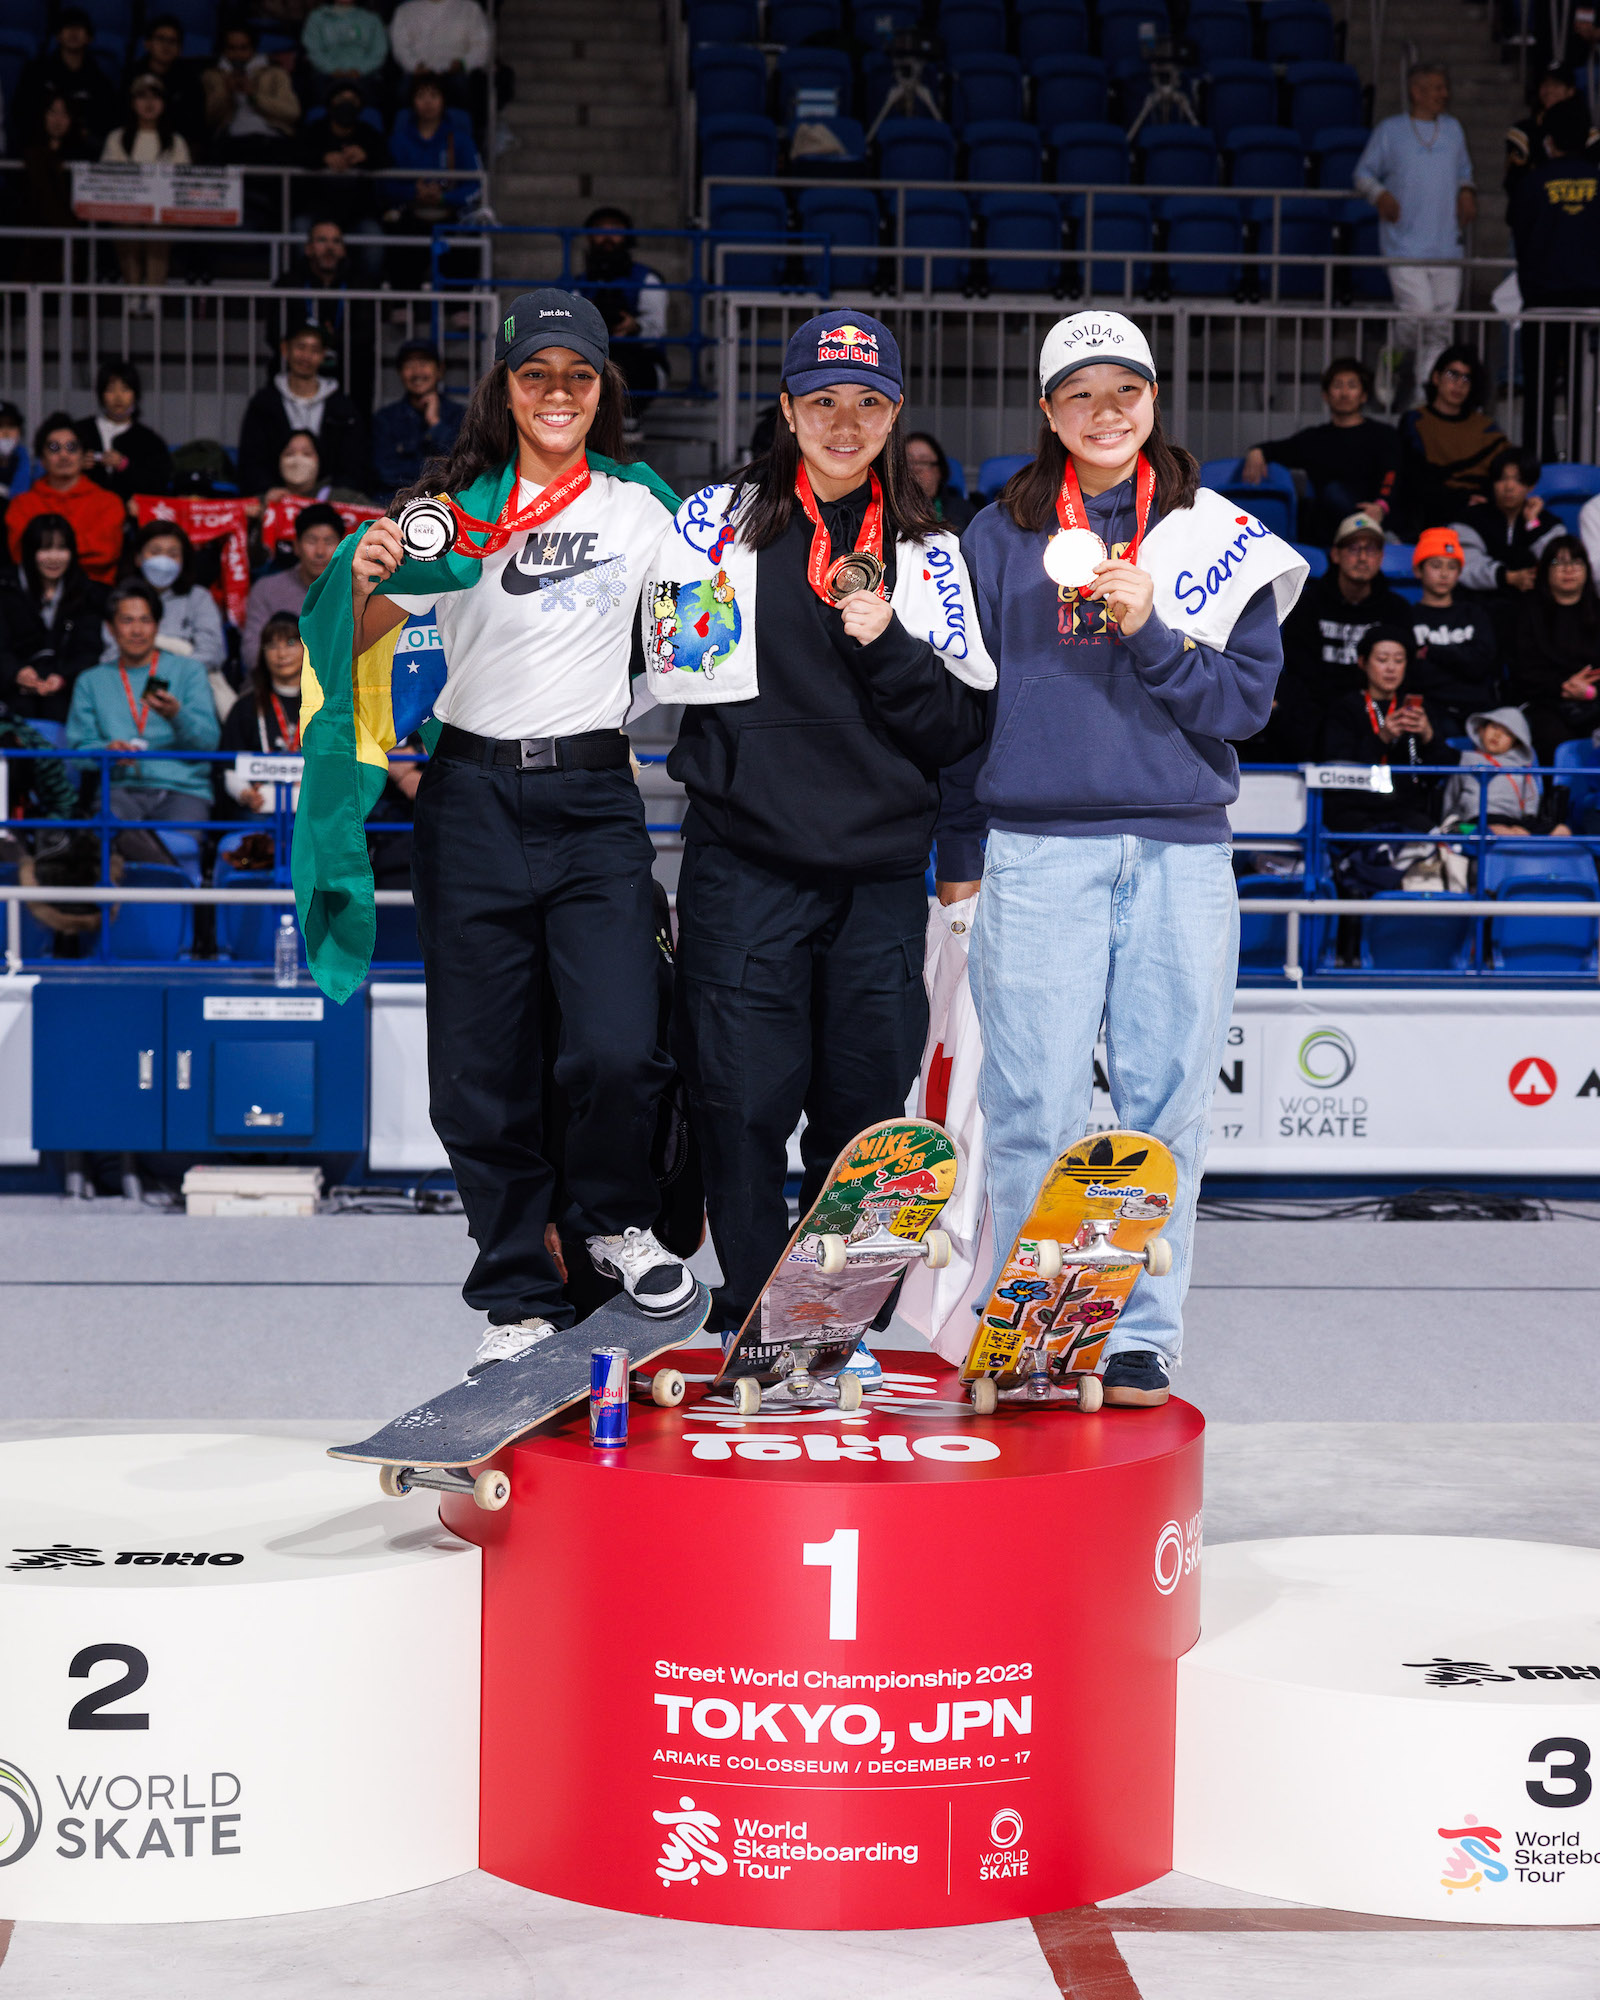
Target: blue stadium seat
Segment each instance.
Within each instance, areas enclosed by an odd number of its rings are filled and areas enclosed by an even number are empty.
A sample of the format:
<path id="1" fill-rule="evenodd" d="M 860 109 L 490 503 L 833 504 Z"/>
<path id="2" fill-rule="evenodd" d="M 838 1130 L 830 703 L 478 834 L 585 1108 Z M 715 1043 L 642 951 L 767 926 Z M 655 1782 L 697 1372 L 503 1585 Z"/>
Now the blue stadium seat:
<path id="1" fill-rule="evenodd" d="M 1287 957 L 1287 917 L 1283 915 L 1251 914 L 1248 903 L 1253 899 L 1298 896 L 1305 893 L 1304 878 L 1295 876 L 1251 875 L 1238 878 L 1236 886 L 1240 902 L 1239 966 L 1241 970 L 1281 973 Z"/>
<path id="2" fill-rule="evenodd" d="M 1105 0 L 1099 15 L 1099 52 L 1107 61 L 1136 60 L 1142 57 L 1151 36 L 1164 36 L 1170 31 L 1165 6 L 1140 5 L 1138 0 Z"/>
<path id="3" fill-rule="evenodd" d="M 1142 181 L 1153 186 L 1214 187 L 1220 175 L 1215 136 L 1205 127 L 1186 125 L 1146 125 L 1139 133 L 1137 143 L 1143 162 Z"/>
<path id="4" fill-rule="evenodd" d="M 1340 207 L 1339 218 L 1345 247 L 1349 255 L 1365 258 L 1377 258 L 1380 253 L 1378 218 L 1375 211 L 1364 201 L 1357 200 Z M 1392 296 L 1386 269 L 1380 264 L 1367 264 L 1345 268 L 1343 275 L 1354 298 L 1359 300 L 1390 301 Z"/>
<path id="5" fill-rule="evenodd" d="M 1498 899 L 1593 901 L 1600 893 L 1593 856 L 1584 848 L 1519 840 L 1492 841 L 1483 866 L 1483 892 Z M 1535 917 L 1495 923 L 1492 928 L 1492 962 L 1497 969 L 1535 973 L 1567 972 L 1592 977 L 1596 969 L 1597 924 L 1594 918 Z"/>
<path id="6" fill-rule="evenodd" d="M 906 118 L 885 120 L 878 132 L 880 179 L 938 181 L 954 179 L 955 138 L 950 126 L 942 121 Z"/>
<path id="7" fill-rule="evenodd" d="M 1275 233 L 1273 202 L 1263 200 L 1250 204 L 1248 219 L 1257 224 L 1256 249 L 1263 255 L 1309 258 L 1317 261 L 1282 266 L 1276 272 L 1276 296 L 1280 298 L 1323 298 L 1325 290 L 1325 272 L 1332 259 L 1334 246 L 1333 221 L 1336 204 L 1284 201 L 1278 211 Z M 1263 296 L 1273 296 L 1273 273 L 1264 265 L 1260 273 Z"/>
<path id="8" fill-rule="evenodd" d="M 1018 57 L 994 51 L 961 55 L 952 62 L 952 123 L 959 132 L 979 121 L 1021 121 L 1023 114 L 1023 71 Z"/>
<path id="9" fill-rule="evenodd" d="M 767 106 L 767 82 L 766 59 L 760 50 L 752 47 L 704 45 L 693 52 L 693 79 L 698 118 L 723 116 L 764 116 Z"/>
<path id="10" fill-rule="evenodd" d="M 1041 130 L 1050 134 L 1059 126 L 1105 122 L 1108 102 L 1108 68 L 1099 58 L 1070 54 L 1050 54 L 1036 59 L 1031 70 L 1034 86 L 1034 120 Z"/>
<path id="11" fill-rule="evenodd" d="M 20 35 L 26 35 L 30 41 L 30 53 L 36 52 L 48 35 L 51 10 L 50 0 L 8 0 L 6 11 L 6 26 Z"/>
<path id="12" fill-rule="evenodd" d="M 833 289 L 862 289 L 872 286 L 878 275 L 877 247 L 880 241 L 880 216 L 875 195 L 864 189 L 819 187 L 802 190 L 795 201 L 800 229 L 804 234 L 825 236 L 834 248 L 829 267 Z M 813 252 L 803 258 L 808 283 L 820 283 L 822 258 Z M 844 246 L 870 246 L 873 254 L 866 256 L 839 255 Z"/>
<path id="13" fill-rule="evenodd" d="M 785 123 L 796 116 L 795 97 L 798 91 L 832 91 L 835 95 L 833 115 L 848 117 L 853 113 L 855 80 L 854 69 L 848 54 L 843 49 L 788 47 L 780 55 L 778 65 L 778 102 Z"/>
<path id="14" fill-rule="evenodd" d="M 699 129 L 701 175 L 769 177 L 776 173 L 778 137 L 776 124 L 767 117 L 749 114 L 728 114 L 701 119 Z"/>
<path id="15" fill-rule="evenodd" d="M 858 0 L 851 13 L 852 30 L 856 39 L 885 50 L 896 35 L 919 26 L 921 18 L 921 8 L 910 0 Z"/>
<path id="16" fill-rule="evenodd" d="M 905 240 L 908 247 L 959 251 L 959 257 L 935 257 L 931 261 L 931 287 L 938 291 L 955 291 L 967 286 L 970 268 L 967 252 L 971 239 L 971 218 L 966 196 L 953 191 L 948 193 L 925 190 L 909 190 L 905 197 Z M 903 265 L 906 289 L 920 289 L 924 283 L 924 264 L 921 258 L 907 258 Z"/>
<path id="17" fill-rule="evenodd" d="M 190 954 L 193 942 L 193 905 L 124 903 L 114 907 L 110 914 L 109 935 L 111 955 L 118 960 L 146 962 L 172 960 Z M 123 868 L 123 888 L 182 889 L 192 886 L 191 879 L 183 869 L 162 864 L 130 863 Z"/>
<path id="18" fill-rule="evenodd" d="M 947 0 L 938 17 L 936 32 L 944 47 L 946 58 L 951 61 L 964 54 L 987 52 L 1003 45 L 1006 34 L 1006 22 L 1003 8 L 980 0 Z"/>
<path id="19" fill-rule="evenodd" d="M 1319 547 L 1294 543 L 1296 553 L 1308 564 L 1309 580 L 1325 575 L 1329 566 L 1327 552 Z"/>
<path id="20" fill-rule="evenodd" d="M 1359 126 L 1339 126 L 1315 132 L 1311 144 L 1311 152 L 1317 168 L 1316 179 L 1318 187 L 1345 189 L 1352 187 L 1355 167 L 1370 135 L 1366 128 Z"/>
<path id="21" fill-rule="evenodd" d="M 1359 74 L 1353 67 L 1338 62 L 1289 62 L 1284 73 L 1289 96 L 1288 123 L 1298 132 L 1304 145 L 1309 148 L 1320 131 L 1334 127 L 1354 127 L 1365 123 L 1365 106 Z"/>
<path id="22" fill-rule="evenodd" d="M 207 50 L 214 46 L 218 29 L 220 8 L 217 0 L 146 0 L 142 18 L 148 21 L 160 15 L 172 15 L 180 22 L 186 37 L 193 35 L 204 38 Z M 8 11 L 16 11 L 13 5 Z"/>
<path id="23" fill-rule="evenodd" d="M 857 96 L 861 114 L 870 124 L 884 109 L 886 100 L 896 81 L 894 60 L 882 50 L 868 49 L 862 56 L 859 64 Z M 943 71 L 938 63 L 930 59 L 921 64 L 919 72 L 923 86 L 936 102 L 940 98 Z"/>
<path id="24" fill-rule="evenodd" d="M 37 45 L 32 34 L 16 35 L 11 30 L 0 30 L 0 106 L 15 107 L 22 70 L 33 57 Z"/>
<path id="25" fill-rule="evenodd" d="M 1229 132 L 1224 143 L 1231 158 L 1231 184 L 1236 188 L 1283 189 L 1304 187 L 1305 181 L 1304 149 L 1297 133 L 1286 127 L 1245 127 Z"/>
<path id="26" fill-rule="evenodd" d="M 969 183 L 996 182 L 1035 182 L 1040 179 L 1042 151 L 1037 127 L 1018 121 L 983 121 L 969 126 L 965 134 L 967 164 L 964 179 Z"/>
<path id="27" fill-rule="evenodd" d="M 703 43 L 754 43 L 760 39 L 759 11 L 755 0 L 692 0 L 687 17 L 688 38 L 691 46 Z"/>
<path id="28" fill-rule="evenodd" d="M 1410 917 L 1399 913 L 1401 906 L 1425 901 L 1431 904 L 1471 899 L 1447 894 L 1420 894 L 1402 891 L 1379 891 L 1374 900 L 1391 901 L 1398 907 L 1396 916 L 1368 916 L 1361 921 L 1361 961 L 1363 970 L 1403 972 L 1462 972 L 1472 964 L 1475 922 L 1471 916 L 1437 917 Z"/>
<path id="29" fill-rule="evenodd" d="M 1046 292 L 1058 289 L 1061 277 L 1061 213 L 1055 197 L 1044 194 L 1011 193 L 981 197 L 976 207 L 984 223 L 984 239 L 987 250 L 1032 250 L 1046 253 L 1036 258 L 991 260 L 988 269 L 989 287 L 994 292 Z"/>
<path id="30" fill-rule="evenodd" d="M 1207 123 L 1223 144 L 1235 128 L 1273 125 L 1277 118 L 1278 86 L 1275 72 L 1268 63 L 1238 59 L 1213 63 L 1206 91 Z"/>
<path id="31" fill-rule="evenodd" d="M 1578 516 L 1585 501 L 1600 492 L 1600 466 L 1575 462 L 1546 464 L 1534 490 L 1547 504 L 1549 511 L 1558 517 L 1570 533 L 1576 533 Z"/>
<path id="32" fill-rule="evenodd" d="M 277 905 L 219 904 L 216 908 L 216 938 L 219 955 L 232 961 L 270 962 L 274 955 L 274 940 L 281 912 Z M 242 830 L 226 835 L 220 843 L 213 871 L 213 882 L 217 888 L 270 886 L 270 879 L 259 870 L 235 870 L 231 865 L 231 853 L 246 834 Z"/>
<path id="33" fill-rule="evenodd" d="M 1122 128 L 1113 124 L 1084 122 L 1059 125 L 1050 131 L 1050 143 L 1055 154 L 1055 178 L 1058 185 L 1095 184 L 1114 185 L 1127 184 L 1130 178 L 1128 143 Z"/>
<path id="34" fill-rule="evenodd" d="M 839 0 L 768 0 L 766 40 L 792 49 L 817 35 L 837 33 L 842 25 L 842 7 Z"/>
<path id="35" fill-rule="evenodd" d="M 1068 55 L 1086 55 L 1089 47 L 1089 25 L 1087 11 L 1080 6 L 1053 4 L 1023 14 L 1019 19 L 1017 40 L 1018 54 L 1025 66 L 1035 74 L 1041 62 Z"/>
<path id="36" fill-rule="evenodd" d="M 1227 296 L 1237 292 L 1240 282 L 1239 263 L 1192 263 L 1184 260 L 1199 255 L 1237 256 L 1243 247 L 1243 225 L 1237 204 L 1218 198 L 1174 196 L 1164 199 L 1160 209 L 1167 226 L 1166 251 L 1169 281 L 1176 292 L 1206 296 Z"/>
<path id="37" fill-rule="evenodd" d="M 1195 46 L 1203 67 L 1208 68 L 1219 60 L 1249 59 L 1253 52 L 1253 26 L 1250 10 L 1243 0 L 1195 0 L 1187 19 L 1185 35 Z"/>
<path id="38" fill-rule="evenodd" d="M 1594 858 L 1583 846 L 1515 838 L 1489 841 L 1480 888 L 1484 896 L 1499 897 L 1516 885 L 1556 883 L 1591 895 L 1600 894 Z"/>
<path id="39" fill-rule="evenodd" d="M 1414 545 L 1386 543 L 1384 547 L 1380 574 L 1391 582 L 1408 581 L 1414 581 Z"/>
<path id="40" fill-rule="evenodd" d="M 755 241 L 786 236 L 789 226 L 787 206 L 782 191 L 775 188 L 725 188 L 711 190 L 708 223 L 711 230 Z M 734 288 L 774 288 L 785 283 L 788 250 L 779 242 L 770 250 L 728 251 L 724 257 L 724 282 Z"/>
<path id="41" fill-rule="evenodd" d="M 102 36 L 119 36 L 124 46 L 132 34 L 135 14 L 134 0 L 79 0 L 93 25 L 96 49 L 104 47 Z"/>
<path id="42" fill-rule="evenodd" d="M 1263 53 L 1269 62 L 1330 61 L 1336 58 L 1336 40 L 1332 12 L 1323 0 L 1265 0 L 1261 10 L 1264 39 Z"/>
<path id="43" fill-rule="evenodd" d="M 992 501 L 1014 474 L 1033 461 L 1033 452 L 994 455 L 983 460 L 980 466 L 977 482 L 977 494 L 985 501 Z"/>
<path id="44" fill-rule="evenodd" d="M 1201 482 L 1253 514 L 1284 540 L 1294 542 L 1297 526 L 1297 493 L 1292 473 L 1288 468 L 1269 462 L 1265 481 L 1257 485 L 1245 484 L 1240 477 L 1241 458 L 1207 460 L 1201 467 Z"/>
<path id="45" fill-rule="evenodd" d="M 1098 253 L 1087 272 L 1085 283 L 1090 292 L 1125 296 L 1126 280 L 1131 276 L 1131 290 L 1142 293 L 1150 284 L 1149 252 L 1153 249 L 1153 215 L 1149 199 L 1139 194 L 1101 194 L 1093 197 L 1093 249 Z M 1067 196 L 1063 206 L 1073 226 L 1073 240 L 1076 247 L 1087 248 L 1089 196 Z M 1103 252 L 1142 252 L 1145 257 L 1131 266 L 1131 274 L 1124 259 L 1107 260 Z"/>
<path id="46" fill-rule="evenodd" d="M 1561 776 L 1555 781 L 1565 785 L 1569 793 L 1568 821 L 1574 832 L 1592 833 L 1600 829 L 1600 749 L 1589 738 L 1559 744 L 1551 760 Z"/>

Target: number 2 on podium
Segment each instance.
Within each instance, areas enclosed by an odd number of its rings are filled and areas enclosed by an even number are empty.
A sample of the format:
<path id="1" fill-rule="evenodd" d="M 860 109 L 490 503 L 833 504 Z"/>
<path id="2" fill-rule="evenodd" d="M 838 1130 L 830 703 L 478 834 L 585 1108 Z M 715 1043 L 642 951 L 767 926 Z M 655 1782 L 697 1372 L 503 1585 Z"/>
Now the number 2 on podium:
<path id="1" fill-rule="evenodd" d="M 857 1633 L 859 1530 L 838 1529 L 826 1542 L 802 1544 L 804 1566 L 827 1568 L 830 1572 L 828 1636 L 830 1640 L 855 1640 Z"/>

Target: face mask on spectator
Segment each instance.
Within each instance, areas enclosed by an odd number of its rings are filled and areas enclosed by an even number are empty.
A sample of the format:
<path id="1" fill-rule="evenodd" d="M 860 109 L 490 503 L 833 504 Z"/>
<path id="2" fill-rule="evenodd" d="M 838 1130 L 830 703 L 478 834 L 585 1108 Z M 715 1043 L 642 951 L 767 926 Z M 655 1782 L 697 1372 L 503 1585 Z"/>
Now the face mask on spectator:
<path id="1" fill-rule="evenodd" d="M 165 590 L 175 583 L 181 571 L 180 560 L 167 555 L 150 555 L 141 559 L 139 566 L 142 573 L 149 583 L 158 590 Z"/>
<path id="2" fill-rule="evenodd" d="M 318 466 L 316 459 L 306 456 L 286 456 L 280 460 L 280 469 L 286 480 L 297 482 L 311 481 L 316 475 Z"/>

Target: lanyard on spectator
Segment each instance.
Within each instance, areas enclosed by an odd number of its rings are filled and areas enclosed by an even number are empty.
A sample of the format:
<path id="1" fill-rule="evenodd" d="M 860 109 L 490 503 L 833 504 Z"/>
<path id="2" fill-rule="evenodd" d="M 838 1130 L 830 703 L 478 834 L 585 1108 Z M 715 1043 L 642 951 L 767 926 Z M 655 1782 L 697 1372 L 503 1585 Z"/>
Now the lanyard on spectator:
<path id="1" fill-rule="evenodd" d="M 515 535 L 541 525 L 579 497 L 591 484 L 586 455 L 570 471 L 544 489 L 528 507 L 513 513 L 518 485 L 515 479 L 498 523 L 486 523 L 466 514 L 451 495 L 441 496 L 455 518 L 458 530 L 486 536 L 482 546 L 471 545 L 459 534 L 452 553 L 479 561 L 501 551 Z"/>
<path id="2" fill-rule="evenodd" d="M 1381 735 L 1382 728 L 1392 716 L 1396 704 L 1393 698 L 1380 723 L 1376 707 L 1371 698 L 1370 693 L 1364 692 L 1363 696 L 1373 733 Z"/>
<path id="3" fill-rule="evenodd" d="M 125 665 L 119 661 L 119 669 L 129 711 L 135 726 L 135 736 L 142 738 L 145 733 L 146 720 L 150 706 L 148 692 L 136 707 L 130 678 Z"/>
<path id="4" fill-rule="evenodd" d="M 1525 788 L 1528 780 L 1505 773 L 1507 780 L 1514 789 L 1518 804 L 1519 816 L 1527 818 L 1529 810 Z M 1505 770 L 1497 758 L 1484 751 L 1485 761 L 1499 771 Z"/>
<path id="5" fill-rule="evenodd" d="M 281 743 L 286 753 L 295 754 L 300 751 L 301 737 L 299 718 L 291 725 L 275 691 L 270 691 L 270 698 Z"/>
<path id="6" fill-rule="evenodd" d="M 1060 585 L 1087 595 L 1093 588 L 1093 567 L 1108 556 L 1105 543 L 1088 526 L 1087 512 L 1075 466 L 1069 453 L 1055 506 L 1060 531 L 1047 545 L 1044 561 L 1047 574 Z M 1135 480 L 1136 532 L 1122 559 L 1135 565 L 1148 523 L 1155 485 L 1153 469 L 1144 453 L 1138 453 Z"/>
<path id="7" fill-rule="evenodd" d="M 877 471 L 869 471 L 871 496 L 852 555 L 830 564 L 830 538 L 819 511 L 804 460 L 798 466 L 794 491 L 814 528 L 807 566 L 808 581 L 816 595 L 831 606 L 841 599 L 828 585 L 835 572 L 852 564 L 852 559 L 871 558 L 864 571 L 876 570 L 876 577 L 866 585 L 882 597 L 883 557 L 883 494 Z"/>

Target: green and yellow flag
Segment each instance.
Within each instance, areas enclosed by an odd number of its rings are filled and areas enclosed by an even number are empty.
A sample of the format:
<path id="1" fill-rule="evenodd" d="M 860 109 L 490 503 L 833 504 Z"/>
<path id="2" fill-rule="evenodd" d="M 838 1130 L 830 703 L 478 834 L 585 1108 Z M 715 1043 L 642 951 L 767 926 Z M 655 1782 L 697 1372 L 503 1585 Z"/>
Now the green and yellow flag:
<path id="1" fill-rule="evenodd" d="M 350 590 L 352 556 L 367 523 L 342 541 L 324 573 L 310 586 L 299 618 L 306 659 L 302 685 L 301 746 L 304 764 L 293 834 L 292 877 L 310 970 L 324 993 L 341 1004 L 358 991 L 367 974 L 375 941 L 375 908 L 365 822 L 381 796 L 388 773 L 388 752 L 416 730 L 431 753 L 440 725 L 431 715 L 448 665 L 438 651 L 396 654 L 402 626 L 353 659 L 354 630 Z M 439 560 L 404 562 L 376 594 L 429 596 L 469 588 L 482 576 L 482 562 L 453 552 Z M 480 521 L 498 521 L 513 486 L 514 460 L 453 496 L 466 514 Z M 589 454 L 591 472 L 646 484 L 675 512 L 678 499 L 652 470 Z"/>

